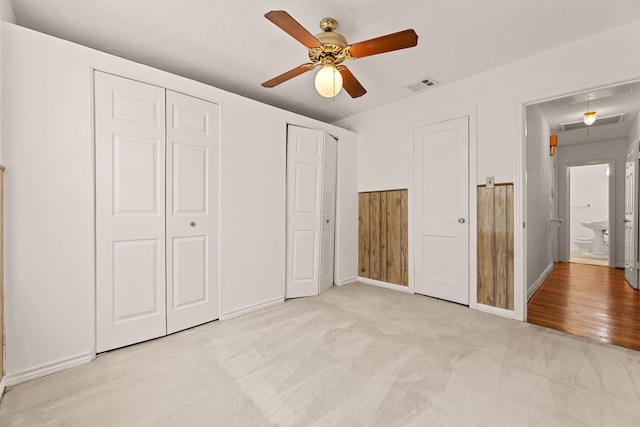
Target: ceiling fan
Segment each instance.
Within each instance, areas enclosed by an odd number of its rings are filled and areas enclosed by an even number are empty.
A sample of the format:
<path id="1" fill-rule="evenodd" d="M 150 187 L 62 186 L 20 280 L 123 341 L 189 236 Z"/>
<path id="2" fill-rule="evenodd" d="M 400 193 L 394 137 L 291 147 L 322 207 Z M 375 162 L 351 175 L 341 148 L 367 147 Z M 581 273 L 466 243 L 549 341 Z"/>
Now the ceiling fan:
<path id="1" fill-rule="evenodd" d="M 315 85 L 319 94 L 328 98 L 334 97 L 343 87 L 352 98 L 357 98 L 365 94 L 366 90 L 349 70 L 341 63 L 345 60 L 359 58 L 417 46 L 418 37 L 413 28 L 349 45 L 345 37 L 334 31 L 337 27 L 337 21 L 331 18 L 325 18 L 319 23 L 323 32 L 314 36 L 286 12 L 281 10 L 266 12 L 265 17 L 308 48 L 310 62 L 301 65 L 263 83 L 263 87 L 271 88 L 302 74 L 318 66 L 320 67 L 315 80 Z"/>

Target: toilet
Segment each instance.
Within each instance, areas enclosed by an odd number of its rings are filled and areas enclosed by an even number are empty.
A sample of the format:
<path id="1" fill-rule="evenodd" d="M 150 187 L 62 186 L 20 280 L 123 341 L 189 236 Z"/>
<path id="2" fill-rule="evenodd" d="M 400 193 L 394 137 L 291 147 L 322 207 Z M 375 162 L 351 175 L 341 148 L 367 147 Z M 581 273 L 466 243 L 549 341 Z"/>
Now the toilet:
<path id="1" fill-rule="evenodd" d="M 578 253 L 582 253 L 587 254 L 593 252 L 594 246 L 594 238 L 576 238 L 575 237 L 574 242 L 578 248 Z"/>

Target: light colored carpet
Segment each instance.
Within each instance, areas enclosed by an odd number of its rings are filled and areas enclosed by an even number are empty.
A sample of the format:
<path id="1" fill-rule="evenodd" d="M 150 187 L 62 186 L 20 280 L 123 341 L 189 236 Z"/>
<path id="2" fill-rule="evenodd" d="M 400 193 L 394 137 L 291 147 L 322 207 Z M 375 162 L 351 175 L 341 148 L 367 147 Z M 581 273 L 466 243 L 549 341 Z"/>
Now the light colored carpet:
<path id="1" fill-rule="evenodd" d="M 86 365 L 9 388 L 0 403 L 0 425 L 157 425 L 178 426 L 201 425 L 233 426 L 292 425 L 344 426 L 465 425 L 507 426 L 528 425 L 573 425 L 640 426 L 640 352 L 590 342 L 525 323 L 503 319 L 437 300 L 356 283 L 333 289 L 318 297 L 297 299 L 269 309 L 224 322 L 214 322 L 178 334 L 111 352 Z"/>

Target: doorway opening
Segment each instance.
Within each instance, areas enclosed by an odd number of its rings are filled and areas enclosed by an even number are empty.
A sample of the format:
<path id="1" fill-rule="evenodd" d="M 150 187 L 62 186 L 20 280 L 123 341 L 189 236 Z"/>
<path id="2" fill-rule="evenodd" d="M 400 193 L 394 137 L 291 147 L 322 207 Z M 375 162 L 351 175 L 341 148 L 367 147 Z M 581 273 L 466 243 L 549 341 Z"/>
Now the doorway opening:
<path id="1" fill-rule="evenodd" d="M 563 200 L 565 206 L 566 230 L 560 238 L 568 238 L 563 246 L 569 248 L 568 261 L 575 263 L 615 267 L 614 257 L 610 257 L 611 237 L 610 226 L 610 201 L 615 192 L 610 192 L 610 180 L 612 184 L 615 178 L 612 173 L 613 165 L 608 162 L 569 166 L 567 167 L 566 178 L 568 182 L 564 186 L 567 190 Z M 566 254 L 563 258 L 567 258 Z M 612 262 L 610 266 L 610 258 Z"/>
<path id="2" fill-rule="evenodd" d="M 637 200 L 629 201 L 627 195 L 637 199 L 624 173 L 640 138 L 640 81 L 605 86 L 526 104 L 523 131 L 523 206 L 522 219 L 526 226 L 521 235 L 527 262 L 522 267 L 527 296 L 523 299 L 522 320 L 592 339 L 626 346 L 615 334 L 630 336 L 639 333 L 632 328 L 640 319 L 640 298 L 630 277 L 638 277 L 638 217 Z M 598 111 L 595 123 L 587 124 L 584 113 L 591 110 Z M 621 298 L 604 301 L 606 295 L 617 295 Z M 636 343 L 628 347 L 640 349 L 640 336 Z M 630 220 L 627 211 L 630 205 L 633 211 Z M 555 139 L 557 134 L 557 147 L 550 148 Z M 637 177 L 631 185 L 637 188 Z"/>

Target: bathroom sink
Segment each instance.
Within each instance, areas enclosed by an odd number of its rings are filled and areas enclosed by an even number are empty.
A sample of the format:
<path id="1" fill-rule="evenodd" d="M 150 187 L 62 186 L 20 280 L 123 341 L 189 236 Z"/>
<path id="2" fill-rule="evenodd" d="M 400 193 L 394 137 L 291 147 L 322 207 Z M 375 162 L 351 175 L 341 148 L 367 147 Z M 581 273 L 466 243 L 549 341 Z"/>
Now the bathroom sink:
<path id="1" fill-rule="evenodd" d="M 592 230 L 597 231 L 603 231 L 608 229 L 608 221 L 591 221 L 589 222 L 582 222 L 581 224 L 586 227 Z"/>
<path id="2" fill-rule="evenodd" d="M 594 234 L 594 249 L 591 255 L 592 258 L 603 259 L 607 259 L 608 257 L 604 243 L 604 236 L 605 232 L 608 228 L 608 221 L 604 220 L 602 221 L 598 221 L 582 222 L 581 224 L 587 228 L 591 229 Z"/>

